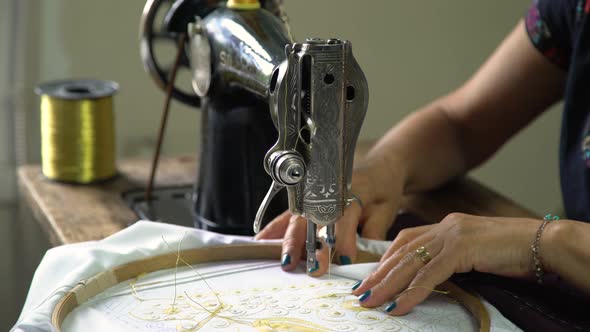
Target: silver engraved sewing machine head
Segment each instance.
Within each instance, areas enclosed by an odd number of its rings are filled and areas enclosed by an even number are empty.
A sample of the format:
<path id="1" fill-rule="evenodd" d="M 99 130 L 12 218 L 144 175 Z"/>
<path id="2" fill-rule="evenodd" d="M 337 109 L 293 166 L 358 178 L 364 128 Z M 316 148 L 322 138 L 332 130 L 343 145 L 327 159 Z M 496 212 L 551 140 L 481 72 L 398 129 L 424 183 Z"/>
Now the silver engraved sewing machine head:
<path id="1" fill-rule="evenodd" d="M 307 240 L 306 244 L 308 268 L 316 266 L 315 250 L 322 247 L 316 236 L 317 226 L 326 227 L 326 243 L 332 248 L 335 243 L 335 225 L 352 199 L 350 190 L 355 146 L 368 104 L 368 90 L 366 78 L 352 53 L 351 42 L 335 39 L 325 40 L 315 38 L 285 46 L 286 60 L 274 70 L 269 86 L 269 104 L 272 119 L 278 131 L 278 140 L 267 153 L 264 162 L 265 171 L 271 176 L 273 182 L 258 211 L 254 225 L 254 232 L 259 231 L 263 215 L 273 196 L 285 187 L 288 193 L 289 209 L 292 214 L 303 216 L 307 221 Z"/>
<path id="2" fill-rule="evenodd" d="M 141 23 L 141 53 L 145 68 L 161 89 L 169 86 L 169 69 L 157 51 L 158 44 L 185 41 L 178 68 L 189 69 L 192 77 L 192 91 L 186 91 L 186 85 L 173 85 L 171 96 L 177 100 L 202 109 L 202 141 L 198 183 L 195 187 L 193 216 L 196 227 L 218 232 L 244 235 L 252 233 L 250 223 L 255 219 L 254 231 L 258 231 L 262 223 L 285 209 L 287 200 L 291 212 L 307 219 L 309 228 L 307 246 L 311 266 L 315 265 L 315 249 L 319 247 L 316 237 L 316 226 L 326 226 L 328 245 L 334 246 L 334 224 L 341 216 L 351 197 L 350 186 L 355 145 L 367 109 L 368 95 L 366 79 L 353 56 L 350 42 L 334 39 L 309 39 L 302 43 L 294 43 L 281 0 L 230 0 L 226 1 L 192 0 L 147 0 Z M 287 199 L 281 192 L 269 206 L 271 199 L 283 188 L 287 189 Z M 272 179 L 272 184 L 259 164 L 264 158 L 264 168 Z M 265 197 L 266 182 L 271 183 L 271 187 Z M 270 215 L 263 219 L 266 210 Z"/>

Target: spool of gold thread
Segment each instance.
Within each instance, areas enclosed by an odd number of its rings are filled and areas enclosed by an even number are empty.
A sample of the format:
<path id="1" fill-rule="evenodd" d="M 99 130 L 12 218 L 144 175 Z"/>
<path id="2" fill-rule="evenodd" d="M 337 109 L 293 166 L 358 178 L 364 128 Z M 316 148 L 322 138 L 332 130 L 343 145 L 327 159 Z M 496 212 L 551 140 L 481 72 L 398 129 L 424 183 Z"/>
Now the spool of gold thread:
<path id="1" fill-rule="evenodd" d="M 58 181 L 85 184 L 106 180 L 116 176 L 113 101 L 113 95 L 118 91 L 118 84 L 110 81 L 88 80 L 64 80 L 44 83 L 36 87 L 35 92 L 40 95 L 42 173 L 49 179 Z"/>

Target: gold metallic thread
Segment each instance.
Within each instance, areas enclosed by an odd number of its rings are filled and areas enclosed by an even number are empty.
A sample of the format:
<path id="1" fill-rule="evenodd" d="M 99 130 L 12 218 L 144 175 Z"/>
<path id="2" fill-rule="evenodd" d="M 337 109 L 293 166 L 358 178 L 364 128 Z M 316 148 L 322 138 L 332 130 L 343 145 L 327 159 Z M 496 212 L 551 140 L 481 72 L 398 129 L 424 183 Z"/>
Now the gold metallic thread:
<path id="1" fill-rule="evenodd" d="M 258 9 L 260 8 L 260 4 L 259 0 L 229 0 L 227 3 L 226 7 L 230 9 L 243 10 L 253 10 Z"/>
<path id="2" fill-rule="evenodd" d="M 73 100 L 57 98 L 41 94 L 41 106 L 42 172 L 48 179 L 85 184 L 111 178 L 116 174 L 115 158 L 114 121 L 112 96 L 90 99 Z"/>

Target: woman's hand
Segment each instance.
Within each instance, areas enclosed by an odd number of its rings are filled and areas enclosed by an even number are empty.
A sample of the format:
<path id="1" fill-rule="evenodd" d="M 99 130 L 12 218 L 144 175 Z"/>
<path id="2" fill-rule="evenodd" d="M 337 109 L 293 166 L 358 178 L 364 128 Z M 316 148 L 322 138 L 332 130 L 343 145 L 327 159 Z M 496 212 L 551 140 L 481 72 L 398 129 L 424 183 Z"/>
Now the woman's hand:
<path id="1" fill-rule="evenodd" d="M 360 223 L 362 230 L 362 236 L 374 239 L 384 239 L 387 231 L 393 222 L 403 190 L 403 179 L 401 172 L 389 171 L 392 166 L 384 161 L 380 162 L 376 161 L 371 162 L 367 161 L 361 167 L 357 167 L 354 172 L 351 191 L 362 203 L 355 202 L 346 208 L 343 216 L 336 224 L 336 235 L 335 256 L 341 264 L 349 264 L 355 261 L 357 253 L 356 244 L 357 228 Z M 293 216 L 287 211 L 274 219 L 257 235 L 255 239 L 276 239 L 283 238 L 282 266 L 285 271 L 293 270 L 304 254 L 306 235 L 306 220 L 299 216 Z M 327 272 L 329 259 L 327 247 L 325 244 L 322 249 L 317 252 L 318 268 L 307 271 L 314 276 L 319 276 Z"/>
<path id="2" fill-rule="evenodd" d="M 530 247 L 541 221 L 532 219 L 502 218 L 489 218 L 455 213 L 449 215 L 438 224 L 406 229 L 401 231 L 382 258 L 380 267 L 353 289 L 353 294 L 359 296 L 363 307 L 376 307 L 392 300 L 398 294 L 403 293 L 385 308 L 391 315 L 405 315 L 415 306 L 426 299 L 432 290 L 445 281 L 454 273 L 468 272 L 473 270 L 512 277 L 532 276 L 532 255 Z M 424 264 L 416 250 L 421 247 L 425 248 L 431 260 Z"/>

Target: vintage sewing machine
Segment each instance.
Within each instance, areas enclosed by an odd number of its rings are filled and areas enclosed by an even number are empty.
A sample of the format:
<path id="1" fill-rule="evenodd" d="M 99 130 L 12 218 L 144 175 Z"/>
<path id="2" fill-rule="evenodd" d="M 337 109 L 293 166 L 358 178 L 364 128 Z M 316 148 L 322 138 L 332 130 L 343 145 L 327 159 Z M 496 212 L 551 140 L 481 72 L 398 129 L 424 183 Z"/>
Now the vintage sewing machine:
<path id="1" fill-rule="evenodd" d="M 175 1 L 149 0 L 145 6 L 141 23 L 141 55 L 145 67 L 158 86 L 164 89 L 168 83 L 169 72 L 155 53 L 155 45 L 162 40 L 178 42 L 181 34 L 188 33 L 180 65 L 191 72 L 191 87 L 174 86 L 171 97 L 201 110 L 203 131 L 199 174 L 192 198 L 192 214 L 195 227 L 229 234 L 252 234 L 252 222 L 256 233 L 267 220 L 287 209 L 308 219 L 308 265 L 315 264 L 315 251 L 321 244 L 316 237 L 317 226 L 326 227 L 326 244 L 334 246 L 334 226 L 346 207 L 354 198 L 350 190 L 354 150 L 368 104 L 367 82 L 352 53 L 351 43 L 343 40 L 311 38 L 295 44 L 280 0 L 235 0 L 231 1 L 179 0 Z"/>

